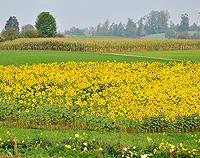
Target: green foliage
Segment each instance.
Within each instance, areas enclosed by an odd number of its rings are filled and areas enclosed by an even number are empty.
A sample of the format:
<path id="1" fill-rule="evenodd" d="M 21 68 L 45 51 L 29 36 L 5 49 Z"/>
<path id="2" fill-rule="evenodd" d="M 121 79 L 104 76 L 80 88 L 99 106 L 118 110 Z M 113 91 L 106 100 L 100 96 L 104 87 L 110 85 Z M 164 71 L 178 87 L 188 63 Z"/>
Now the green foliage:
<path id="1" fill-rule="evenodd" d="M 169 12 L 167 11 L 151 11 L 145 18 L 145 30 L 147 34 L 153 34 L 164 33 L 168 28 L 168 21 L 170 17 Z"/>
<path id="2" fill-rule="evenodd" d="M 136 23 L 134 23 L 132 19 L 128 19 L 128 21 L 126 25 L 125 33 L 126 37 L 131 37 L 135 38 L 137 35 L 137 30 Z"/>
<path id="3" fill-rule="evenodd" d="M 0 108 L 1 111 L 0 116 L 0 121 L 5 123 L 7 125 L 14 125 L 19 127 L 32 128 L 44 127 L 45 128 L 52 128 L 52 127 L 56 128 L 75 129 L 105 131 L 115 131 L 138 132 L 152 132 L 150 133 L 169 131 L 176 131 L 180 132 L 191 131 L 198 131 L 200 126 L 200 116 L 196 114 L 186 117 L 177 117 L 175 122 L 170 121 L 165 119 L 165 116 L 154 117 L 150 118 L 149 117 L 145 118 L 143 122 L 139 122 L 132 120 L 125 120 L 119 117 L 115 122 L 107 116 L 93 116 L 86 112 L 83 113 L 83 109 L 75 105 L 69 108 L 56 106 L 58 105 L 50 106 L 46 105 L 45 107 L 27 108 L 23 106 L 18 106 L 4 105 L 6 106 L 1 105 Z M 74 97 L 74 102 L 76 101 L 76 97 Z"/>
<path id="4" fill-rule="evenodd" d="M 19 37 L 19 32 L 16 31 L 16 29 L 11 27 L 12 28 L 7 28 L 7 29 L 2 31 L 2 36 L 7 40 L 13 40 Z"/>
<path id="5" fill-rule="evenodd" d="M 6 41 L 5 40 L 5 39 L 2 35 L 1 33 L 0 36 L 0 42 Z"/>
<path id="6" fill-rule="evenodd" d="M 145 31 L 144 28 L 145 30 L 145 25 L 143 24 L 144 18 L 140 18 L 140 20 L 138 22 L 137 35 L 139 37 L 145 36 Z"/>
<path id="7" fill-rule="evenodd" d="M 37 18 L 37 20 L 35 26 L 37 29 L 39 33 L 40 37 L 55 37 L 57 32 L 56 29 L 57 31 L 56 25 L 56 21 L 54 17 L 48 12 L 43 12 L 39 14 Z"/>
<path id="8" fill-rule="evenodd" d="M 185 32 L 189 31 L 189 17 L 187 13 L 183 14 L 181 16 L 181 22 L 179 27 L 178 28 L 179 31 L 181 32 Z"/>
<path id="9" fill-rule="evenodd" d="M 39 37 L 39 34 L 37 30 L 30 24 L 24 26 L 23 25 L 22 30 L 20 34 L 20 37 L 23 38 L 35 38 Z"/>
<path id="10" fill-rule="evenodd" d="M 15 16 L 11 16 L 7 21 L 5 27 L 5 31 L 9 30 L 11 28 L 15 29 L 16 32 L 19 32 L 19 24 L 17 18 Z"/>
<path id="11" fill-rule="evenodd" d="M 11 16 L 7 21 L 5 27 L 5 28 L 2 32 L 2 36 L 7 40 L 12 40 L 18 38 L 19 34 L 19 24 L 17 18 L 15 16 Z"/>
<path id="12" fill-rule="evenodd" d="M 21 32 L 20 36 L 23 38 L 35 38 L 39 37 L 38 31 L 36 30 L 25 30 Z"/>
<path id="13" fill-rule="evenodd" d="M 89 135 L 85 133 L 77 134 L 79 133 L 72 134 L 67 137 L 63 137 L 61 141 L 55 140 L 50 139 L 47 134 L 39 133 L 33 137 L 29 137 L 27 136 L 23 138 L 18 137 L 9 131 L 7 131 L 6 136 L 0 139 L 0 153 L 3 153 L 5 157 L 8 152 L 11 157 L 19 155 L 27 157 L 73 157 L 77 158 L 81 157 L 94 158 L 92 157 L 107 158 L 117 157 L 142 158 L 164 158 L 162 157 L 169 158 L 190 158 L 188 157 L 198 158 L 199 153 L 199 149 L 195 147 L 191 149 L 186 145 L 188 144 L 180 143 L 175 145 L 168 142 L 164 140 L 160 141 L 154 141 L 151 137 L 147 137 L 145 141 L 147 145 L 145 147 L 141 147 L 140 144 L 132 144 L 112 143 L 108 143 L 103 141 L 99 138 L 93 137 L 89 139 Z M 198 141 L 197 135 L 192 137 L 193 141 Z"/>

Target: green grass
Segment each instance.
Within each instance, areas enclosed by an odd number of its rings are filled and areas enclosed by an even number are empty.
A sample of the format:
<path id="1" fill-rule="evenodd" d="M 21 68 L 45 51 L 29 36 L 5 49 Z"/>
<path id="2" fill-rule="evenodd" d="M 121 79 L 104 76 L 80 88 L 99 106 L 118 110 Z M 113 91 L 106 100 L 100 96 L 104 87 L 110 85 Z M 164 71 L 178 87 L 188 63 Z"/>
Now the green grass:
<path id="1" fill-rule="evenodd" d="M 9 154 L 11 158 L 12 157 L 29 157 L 33 158 L 40 157 L 76 157 L 78 158 L 83 157 L 87 158 L 100 157 L 107 157 L 112 158 L 117 156 L 112 154 L 120 154 L 119 151 L 126 147 L 136 146 L 136 150 L 142 150 L 143 152 L 139 154 L 144 154 L 144 152 L 151 151 L 157 147 L 158 147 L 161 142 L 167 142 L 176 146 L 182 143 L 188 150 L 199 149 L 198 142 L 195 141 L 200 138 L 200 133 L 159 133 L 149 134 L 143 133 L 137 134 L 117 133 L 90 131 L 63 130 L 43 129 L 30 129 L 14 128 L 2 126 L 0 129 L 0 142 L 3 140 L 4 147 L 1 147 L 2 144 L 0 144 L 0 157 L 8 157 Z M 93 152 L 89 151 L 85 152 L 80 150 L 83 143 L 85 143 L 86 141 L 89 146 L 96 144 Z M 75 146 L 76 150 L 71 149 L 67 150 L 63 145 L 68 144 Z M 98 153 L 99 146 L 103 148 L 103 153 Z M 75 139 L 75 134 L 78 134 L 82 137 Z M 13 146 L 13 142 L 17 142 L 17 146 Z M 83 137 L 86 133 L 88 139 Z M 158 158 L 164 157 L 161 154 Z M 96 150 L 96 154 L 92 153 Z M 170 155 L 166 156 L 170 158 Z"/>
<path id="2" fill-rule="evenodd" d="M 200 50 L 178 50 L 174 51 L 161 51 L 155 52 L 157 51 L 151 52 L 137 52 L 125 53 L 128 54 L 142 56 L 159 58 L 174 59 L 186 61 L 194 61 L 199 62 L 200 60 Z"/>
<path id="3" fill-rule="evenodd" d="M 114 54 L 105 53 L 96 53 L 76 52 L 54 51 L 0 51 L 0 65 L 7 65 L 14 64 L 12 65 L 31 64 L 46 63 L 59 62 L 63 62 L 74 61 L 78 62 L 83 61 L 87 62 L 92 61 L 90 62 L 103 61 L 109 61 L 126 62 L 130 62 L 151 61 L 157 61 L 166 62 L 171 61 L 168 59 L 172 59 L 188 61 L 200 61 L 200 50 L 195 50 L 189 51 L 191 50 L 187 51 L 169 51 L 147 52 L 140 52 L 128 53 L 124 53 L 122 54 L 131 55 L 135 55 L 133 56 L 125 56 L 118 53 Z"/>
<path id="4" fill-rule="evenodd" d="M 120 143 L 126 145 L 138 145 L 142 147 L 144 147 L 148 146 L 148 144 L 147 137 L 151 138 L 154 142 L 160 143 L 163 140 L 167 141 L 172 144 L 176 145 L 182 142 L 183 142 L 190 148 L 199 146 L 198 145 L 198 143 L 196 143 L 193 137 L 195 134 L 198 139 L 200 137 L 200 133 L 199 132 L 193 133 L 144 133 L 134 134 L 111 132 L 86 131 L 74 130 L 66 130 L 44 129 L 30 129 L 16 128 L 8 127 L 2 126 L 4 127 L 0 127 L 0 138 L 2 138 L 6 137 L 8 131 L 13 135 L 20 140 L 27 139 L 28 137 L 30 138 L 34 138 L 40 136 L 53 142 L 61 142 L 65 140 L 65 139 L 75 135 L 76 133 L 81 135 L 84 133 L 88 134 L 89 139 L 96 139 L 105 142 L 109 144 L 113 144 Z"/>

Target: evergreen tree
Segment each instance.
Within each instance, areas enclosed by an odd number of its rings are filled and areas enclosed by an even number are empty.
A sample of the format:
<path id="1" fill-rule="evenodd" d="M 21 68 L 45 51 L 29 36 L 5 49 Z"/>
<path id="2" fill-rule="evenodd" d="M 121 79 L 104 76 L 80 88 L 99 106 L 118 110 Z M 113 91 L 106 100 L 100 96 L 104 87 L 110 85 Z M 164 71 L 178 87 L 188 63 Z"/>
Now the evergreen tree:
<path id="1" fill-rule="evenodd" d="M 168 27 L 168 23 L 169 17 L 170 19 L 169 12 L 167 11 L 152 11 L 146 16 L 145 17 L 146 20 L 145 25 L 145 32 L 148 34 L 154 34 L 163 33 L 167 31 Z"/>
<path id="2" fill-rule="evenodd" d="M 128 19 L 128 21 L 126 25 L 125 34 L 126 37 L 130 37 L 135 38 L 137 33 L 137 30 L 136 23 L 134 23 L 132 19 Z"/>
<path id="3" fill-rule="evenodd" d="M 15 32 L 19 32 L 19 23 L 16 17 L 15 16 L 11 16 L 7 21 L 5 27 L 5 31 L 12 28 L 15 30 L 17 31 Z"/>
<path id="4" fill-rule="evenodd" d="M 125 34 L 125 29 L 123 24 L 121 23 L 123 22 L 120 22 L 117 27 L 117 32 L 116 30 L 117 34 L 115 35 L 123 37 Z"/>
<path id="5" fill-rule="evenodd" d="M 43 12 L 39 14 L 37 18 L 37 20 L 35 26 L 37 29 L 39 33 L 40 37 L 55 37 L 57 32 L 56 23 L 56 21 L 54 17 L 48 12 Z"/>
<path id="6" fill-rule="evenodd" d="M 141 37 L 145 35 L 145 28 L 144 30 L 145 27 L 143 23 L 143 18 L 139 18 L 141 19 L 138 21 L 137 35 L 139 37 Z"/>
<path id="7" fill-rule="evenodd" d="M 16 39 L 19 35 L 19 23 L 16 17 L 15 16 L 11 16 L 7 21 L 5 27 L 5 28 L 2 32 L 2 36 L 7 40 L 11 40 Z"/>

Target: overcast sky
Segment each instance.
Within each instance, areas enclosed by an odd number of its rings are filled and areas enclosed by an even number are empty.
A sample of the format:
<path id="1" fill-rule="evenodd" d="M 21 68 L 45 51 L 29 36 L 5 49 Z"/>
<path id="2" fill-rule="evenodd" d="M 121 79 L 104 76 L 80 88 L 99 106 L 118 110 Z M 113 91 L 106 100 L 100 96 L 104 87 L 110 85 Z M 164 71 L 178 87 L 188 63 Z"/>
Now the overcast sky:
<path id="1" fill-rule="evenodd" d="M 97 25 L 98 23 L 102 23 L 107 19 L 112 22 L 117 22 L 121 21 L 125 23 L 129 17 L 137 21 L 141 17 L 147 14 L 152 10 L 168 10 L 171 16 L 171 20 L 176 23 L 180 23 L 180 15 L 183 13 L 188 13 L 190 17 L 190 23 L 196 22 L 197 18 L 197 14 L 200 10 L 200 0 L 0 0 L 0 30 L 2 30 L 4 26 L 6 21 L 10 16 L 15 15 L 17 18 L 21 26 L 28 24 L 35 24 L 35 21 L 38 14 L 43 11 L 49 11 L 56 18 L 58 30 L 62 31 L 69 28 L 73 26 L 81 27 L 82 28 Z"/>

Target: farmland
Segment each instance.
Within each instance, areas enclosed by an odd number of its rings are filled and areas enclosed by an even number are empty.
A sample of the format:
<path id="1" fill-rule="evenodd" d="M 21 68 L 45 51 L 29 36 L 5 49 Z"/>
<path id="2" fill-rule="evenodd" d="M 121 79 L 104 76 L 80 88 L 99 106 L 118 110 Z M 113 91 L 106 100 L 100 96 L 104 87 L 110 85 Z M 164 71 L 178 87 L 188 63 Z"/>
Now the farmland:
<path id="1" fill-rule="evenodd" d="M 0 50 L 60 50 L 71 51 L 94 52 L 123 52 L 148 51 L 169 50 L 193 50 L 200 49 L 200 41 L 198 40 L 144 40 L 140 39 L 118 38 L 46 38 L 34 38 L 30 39 L 18 39 L 11 41 L 0 43 Z"/>
<path id="2" fill-rule="evenodd" d="M 159 157 L 169 157 L 172 153 L 178 157 L 198 157 L 199 152 L 200 92 L 200 58 L 200 41 L 180 40 L 162 40 L 158 41 L 150 40 L 112 39 L 100 38 L 74 38 L 58 39 L 20 39 L 0 43 L 0 123 L 1 127 L 0 136 L 0 151 L 4 152 L 8 150 L 13 153 L 25 151 L 27 157 L 28 150 L 27 143 L 29 145 L 33 154 L 28 156 L 32 156 L 36 153 L 34 145 L 37 142 L 40 153 L 43 157 L 57 156 L 103 157 L 109 157 L 127 155 L 134 152 L 138 154 L 138 158 L 146 153 L 153 154 Z M 29 128 L 37 128 L 37 132 L 42 133 L 57 132 L 62 134 L 64 130 L 69 130 L 66 134 L 66 139 L 61 139 L 60 134 L 49 139 L 42 135 L 28 135 L 34 139 L 28 139 L 18 133 L 25 132 Z M 19 147 L 17 152 L 7 140 L 13 140 L 17 137 Z M 139 135 L 141 144 L 134 141 L 129 141 L 135 134 Z M 112 132 L 114 136 L 108 139 Z M 116 142 L 115 140 L 116 136 L 120 139 Z M 105 137 L 102 142 L 100 137 Z M 139 144 L 135 149 L 134 144 Z M 6 135 L 4 131 L 9 131 Z M 94 137 L 97 141 L 92 141 Z M 105 132 L 104 136 L 100 134 Z M 58 139 L 58 142 L 52 139 Z M 51 144 L 59 144 L 56 146 Z M 46 154 L 43 150 L 47 150 Z"/>

